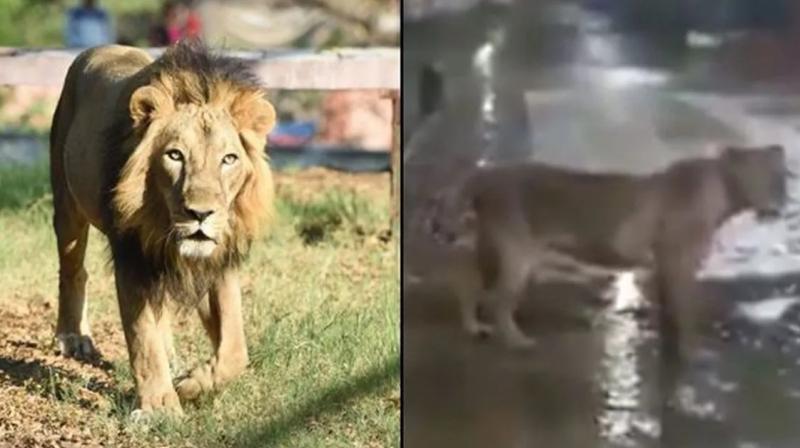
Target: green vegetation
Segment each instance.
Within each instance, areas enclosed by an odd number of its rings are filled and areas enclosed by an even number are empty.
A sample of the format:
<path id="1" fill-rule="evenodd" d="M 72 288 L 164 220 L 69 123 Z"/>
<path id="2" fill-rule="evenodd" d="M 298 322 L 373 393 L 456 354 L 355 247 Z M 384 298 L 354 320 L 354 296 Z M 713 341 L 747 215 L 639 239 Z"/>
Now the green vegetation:
<path id="1" fill-rule="evenodd" d="M 67 9 L 79 5 L 79 1 L 25 0 L 0 0 L 0 46 L 25 47 L 63 47 L 65 19 Z M 149 24 L 159 16 L 161 0 L 98 0 L 99 4 L 110 12 L 116 25 L 118 36 L 138 45 L 146 45 Z"/>
<path id="2" fill-rule="evenodd" d="M 0 357 L 8 361 L 0 375 L 0 392 L 5 397 L 0 412 L 9 423 L 0 422 L 0 446 L 43 445 L 53 435 L 80 443 L 137 446 L 335 447 L 342 446 L 380 447 L 399 446 L 399 289 L 396 244 L 383 238 L 389 203 L 346 188 L 330 187 L 324 194 L 297 181 L 279 187 L 277 223 L 270 236 L 257 243 L 242 273 L 246 328 L 252 363 L 244 376 L 215 396 L 184 406 L 187 415 L 181 420 L 157 420 L 145 425 L 132 423 L 128 417 L 133 405 L 132 382 L 119 321 L 113 283 L 102 234 L 92 231 L 87 262 L 91 319 L 96 341 L 105 361 L 92 366 L 54 356 L 51 343 L 57 291 L 57 264 L 54 238 L 50 226 L 51 207 L 46 166 L 31 168 L 0 168 L 0 285 L 0 337 L 15 344 L 0 345 Z M 184 368 L 207 358 L 211 349 L 193 312 L 176 322 L 177 344 Z M 310 243 L 304 231 L 315 227 L 321 236 Z M 5 432 L 8 428 L 37 428 Z"/>
<path id="3" fill-rule="evenodd" d="M 37 201 L 47 197 L 50 190 L 49 179 L 49 169 L 47 165 L 40 164 L 32 167 L 21 168 L 14 166 L 4 166 L 0 167 L 0 199 L 0 210 L 9 211 L 16 211 L 21 208 L 30 206 Z"/>

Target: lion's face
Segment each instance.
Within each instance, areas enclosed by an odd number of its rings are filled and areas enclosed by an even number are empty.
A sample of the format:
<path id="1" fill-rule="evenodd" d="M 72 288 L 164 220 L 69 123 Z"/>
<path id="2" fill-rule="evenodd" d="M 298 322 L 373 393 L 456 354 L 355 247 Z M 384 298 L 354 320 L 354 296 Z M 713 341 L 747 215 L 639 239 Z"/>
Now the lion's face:
<path id="1" fill-rule="evenodd" d="M 776 217 L 784 207 L 787 198 L 786 189 L 786 171 L 784 150 L 782 146 L 775 145 L 759 150 L 731 148 L 727 148 L 723 155 L 724 168 L 730 183 L 729 187 L 740 207 L 754 209 L 760 219 L 764 219 Z"/>
<path id="2" fill-rule="evenodd" d="M 186 101 L 174 84 L 162 81 L 136 89 L 130 100 L 130 110 L 135 132 L 139 137 L 134 150 L 122 169 L 114 194 L 117 230 L 137 233 L 145 253 L 158 257 L 168 255 L 188 260 L 211 259 L 235 251 L 241 253 L 260 229 L 263 219 L 270 214 L 273 196 L 271 175 L 264 153 L 266 135 L 274 124 L 275 111 L 259 90 L 240 90 L 221 83 L 213 86 L 206 100 Z"/>
<path id="3" fill-rule="evenodd" d="M 153 165 L 157 192 L 168 211 L 170 226 L 178 252 L 183 257 L 202 258 L 211 256 L 231 232 L 230 217 L 233 201 L 239 193 L 247 177 L 251 175 L 253 168 L 239 138 L 233 123 L 223 110 L 187 104 L 179 107 L 163 126 Z"/>

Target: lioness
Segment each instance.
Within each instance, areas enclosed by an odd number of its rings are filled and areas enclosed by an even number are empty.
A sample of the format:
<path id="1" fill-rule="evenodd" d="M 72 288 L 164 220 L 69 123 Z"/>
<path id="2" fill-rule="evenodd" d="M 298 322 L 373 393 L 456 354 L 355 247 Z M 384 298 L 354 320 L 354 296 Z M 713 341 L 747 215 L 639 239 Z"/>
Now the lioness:
<path id="1" fill-rule="evenodd" d="M 495 300 L 495 324 L 504 341 L 513 346 L 530 346 L 534 341 L 522 333 L 513 317 L 526 281 L 543 262 L 537 260 L 537 247 L 547 247 L 550 253 L 566 254 L 589 263 L 622 269 L 651 268 L 654 292 L 660 305 L 666 355 L 685 356 L 690 349 L 695 316 L 696 271 L 706 255 L 713 233 L 728 218 L 744 209 L 754 209 L 760 218 L 774 217 L 784 204 L 786 196 L 784 150 L 778 145 L 759 149 L 727 148 L 715 157 L 681 161 L 661 172 L 650 175 L 589 174 L 533 163 L 478 169 L 466 182 L 462 193 L 475 214 L 476 258 L 483 284 Z M 467 294 L 462 297 L 465 328 L 473 334 L 478 296 Z"/>
<path id="2" fill-rule="evenodd" d="M 408 254 L 409 266 L 404 272 L 409 280 L 417 282 L 425 281 L 447 287 L 459 300 L 461 324 L 467 333 L 475 337 L 486 337 L 493 333 L 494 327 L 479 320 L 476 310 L 479 304 L 486 305 L 491 308 L 495 301 L 486 297 L 480 268 L 487 265 L 477 263 L 475 217 L 474 210 L 466 209 L 449 195 L 441 192 L 423 203 L 412 216 L 403 250 Z M 612 288 L 620 273 L 618 268 L 599 265 L 582 261 L 549 245 L 545 241 L 532 237 L 525 237 L 516 241 L 516 250 L 520 255 L 518 268 L 527 272 L 524 282 L 531 281 L 538 283 L 565 283 L 589 289 L 596 304 L 607 304 Z M 532 343 L 532 338 L 515 345 L 526 346 Z"/>
<path id="3" fill-rule="evenodd" d="M 248 363 L 241 312 L 241 298 L 237 269 L 272 210 L 273 183 L 264 152 L 266 136 L 274 124 L 275 112 L 257 81 L 240 60 L 210 54 L 199 44 L 188 42 L 168 50 L 155 62 L 144 50 L 120 46 L 97 47 L 80 53 L 69 69 L 53 121 L 51 135 L 51 176 L 54 204 L 54 223 L 59 257 L 59 306 L 56 332 L 62 354 L 84 358 L 95 353 L 87 318 L 85 252 L 90 224 L 106 234 L 111 250 L 121 317 L 136 387 L 138 413 L 161 409 L 180 412 L 180 399 L 190 399 L 239 375 Z M 171 343 L 166 300 L 196 306 L 214 349 L 214 356 L 173 386 L 168 363 Z"/>

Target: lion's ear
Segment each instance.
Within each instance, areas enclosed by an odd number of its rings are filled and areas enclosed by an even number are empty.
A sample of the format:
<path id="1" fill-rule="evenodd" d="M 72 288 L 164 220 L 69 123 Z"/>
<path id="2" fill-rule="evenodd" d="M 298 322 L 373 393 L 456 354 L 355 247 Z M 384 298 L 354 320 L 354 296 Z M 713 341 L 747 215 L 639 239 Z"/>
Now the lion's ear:
<path id="1" fill-rule="evenodd" d="M 155 87 L 147 85 L 139 88 L 132 94 L 129 105 L 130 115 L 136 128 L 147 124 L 156 117 L 172 111 L 174 107 L 173 103 L 167 94 Z"/>
<path id="2" fill-rule="evenodd" d="M 266 99 L 261 91 L 255 91 L 246 93 L 239 96 L 233 101 L 230 107 L 230 112 L 236 123 L 237 127 L 240 131 L 251 131 L 260 136 L 266 136 L 273 128 L 275 124 L 276 114 L 275 110 L 272 104 Z"/>

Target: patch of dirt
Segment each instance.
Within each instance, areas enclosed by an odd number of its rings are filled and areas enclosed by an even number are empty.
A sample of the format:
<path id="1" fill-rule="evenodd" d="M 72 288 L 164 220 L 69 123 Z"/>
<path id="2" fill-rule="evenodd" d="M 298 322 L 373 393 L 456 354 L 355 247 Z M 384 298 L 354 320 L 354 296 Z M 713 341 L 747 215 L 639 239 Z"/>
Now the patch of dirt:
<path id="1" fill-rule="evenodd" d="M 316 196 L 332 189 L 337 189 L 354 192 L 373 200 L 388 199 L 390 188 L 389 181 L 390 177 L 388 173 L 350 173 L 321 168 L 312 168 L 294 172 L 274 172 L 277 191 L 290 190 L 294 196 L 300 199 L 305 199 Z"/>
<path id="2" fill-rule="evenodd" d="M 87 423 L 95 420 L 98 414 L 111 415 L 114 400 L 132 399 L 113 378 L 110 359 L 122 359 L 126 356 L 120 332 L 115 322 L 101 321 L 93 322 L 93 333 L 102 357 L 86 362 L 63 358 L 58 353 L 53 339 L 56 314 L 51 302 L 40 296 L 15 297 L 0 308 L 0 397 L 0 446 L 29 447 L 97 446 L 126 445 L 129 440 L 122 428 L 105 428 L 104 434 L 99 434 Z"/>

